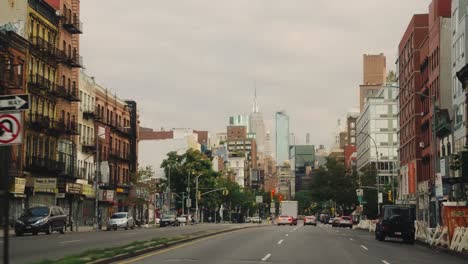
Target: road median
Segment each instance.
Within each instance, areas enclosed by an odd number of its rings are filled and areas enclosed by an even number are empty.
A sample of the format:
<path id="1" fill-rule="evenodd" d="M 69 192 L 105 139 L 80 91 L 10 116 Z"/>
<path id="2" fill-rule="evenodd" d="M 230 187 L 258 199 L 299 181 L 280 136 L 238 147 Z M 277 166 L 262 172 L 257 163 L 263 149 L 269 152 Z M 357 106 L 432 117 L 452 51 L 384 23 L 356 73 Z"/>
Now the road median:
<path id="1" fill-rule="evenodd" d="M 191 234 L 164 238 L 156 238 L 151 240 L 141 241 L 136 241 L 126 245 L 117 247 L 91 250 L 78 254 L 69 256 L 56 260 L 45 260 L 36 263 L 39 264 L 103 264 L 112 263 L 131 258 L 148 253 L 182 244 L 196 240 L 216 235 L 252 228 L 269 226 L 267 225 L 255 225 L 253 226 L 249 226 L 234 228 L 229 228 L 213 231 L 202 231 Z"/>

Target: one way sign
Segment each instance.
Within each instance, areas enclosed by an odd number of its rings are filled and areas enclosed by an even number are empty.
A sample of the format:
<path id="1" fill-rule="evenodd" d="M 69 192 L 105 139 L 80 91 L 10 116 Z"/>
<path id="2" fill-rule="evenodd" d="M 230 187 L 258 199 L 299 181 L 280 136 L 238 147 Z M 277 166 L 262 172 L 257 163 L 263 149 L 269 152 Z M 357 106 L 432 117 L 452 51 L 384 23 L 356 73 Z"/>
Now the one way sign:
<path id="1" fill-rule="evenodd" d="M 0 96 L 0 112 L 10 111 L 25 110 L 29 109 L 30 105 L 30 101 L 29 96 L 28 94 L 22 94 L 20 95 L 12 95 Z"/>

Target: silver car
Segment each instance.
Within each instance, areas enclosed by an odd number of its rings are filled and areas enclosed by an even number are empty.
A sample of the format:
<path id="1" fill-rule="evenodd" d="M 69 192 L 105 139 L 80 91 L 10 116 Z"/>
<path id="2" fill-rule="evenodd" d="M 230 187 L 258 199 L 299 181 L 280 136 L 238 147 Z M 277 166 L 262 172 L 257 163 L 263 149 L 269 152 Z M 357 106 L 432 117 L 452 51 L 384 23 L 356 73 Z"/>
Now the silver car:
<path id="1" fill-rule="evenodd" d="M 109 219 L 107 225 L 107 230 L 116 230 L 119 228 L 123 228 L 127 230 L 129 228 L 133 229 L 135 226 L 135 222 L 132 216 L 127 212 L 117 212 L 119 213 L 114 213 Z"/>

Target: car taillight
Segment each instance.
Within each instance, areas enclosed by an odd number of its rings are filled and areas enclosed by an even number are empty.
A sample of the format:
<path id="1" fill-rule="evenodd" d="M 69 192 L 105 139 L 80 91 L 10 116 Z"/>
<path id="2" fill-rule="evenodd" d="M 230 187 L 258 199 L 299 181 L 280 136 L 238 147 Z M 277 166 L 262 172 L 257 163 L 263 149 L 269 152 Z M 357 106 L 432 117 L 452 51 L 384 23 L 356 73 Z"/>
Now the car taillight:
<path id="1" fill-rule="evenodd" d="M 292 218 L 288 218 L 288 222 L 292 222 Z"/>

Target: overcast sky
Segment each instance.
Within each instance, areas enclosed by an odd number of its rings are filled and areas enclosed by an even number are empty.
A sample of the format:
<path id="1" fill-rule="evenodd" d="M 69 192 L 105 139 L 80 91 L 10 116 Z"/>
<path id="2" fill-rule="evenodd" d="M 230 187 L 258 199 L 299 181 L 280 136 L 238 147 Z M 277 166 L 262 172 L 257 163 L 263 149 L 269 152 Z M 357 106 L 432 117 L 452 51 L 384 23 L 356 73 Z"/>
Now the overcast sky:
<path id="1" fill-rule="evenodd" d="M 120 97 L 135 99 L 139 104 L 141 125 L 158 129 L 180 127 L 217 132 L 225 131 L 229 115 L 249 113 L 252 107 L 254 89 L 256 85 L 259 104 L 269 130 L 274 131 L 274 111 L 286 110 L 290 116 L 291 132 L 295 132 L 298 143 L 304 143 L 306 133 L 310 131 L 312 143 L 330 145 L 336 126 L 337 118 L 344 116 L 348 110 L 358 105 L 358 86 L 362 81 L 362 53 L 386 53 L 388 68 L 393 68 L 399 41 L 413 13 L 427 13 L 429 0 L 201 0 L 139 0 L 135 1 L 113 0 L 81 0 L 81 18 L 84 23 L 84 33 L 81 38 L 81 52 L 85 59 L 86 73 L 95 77 L 98 82 L 115 91 Z"/>

